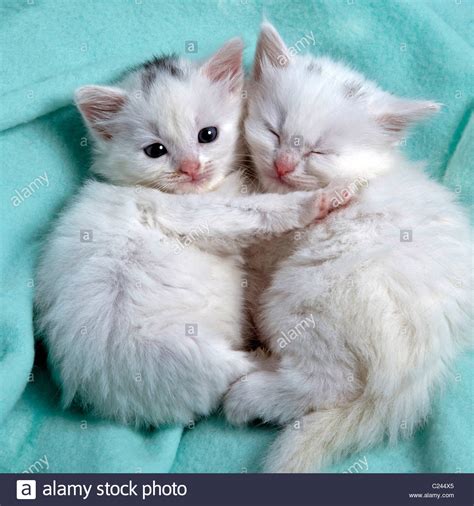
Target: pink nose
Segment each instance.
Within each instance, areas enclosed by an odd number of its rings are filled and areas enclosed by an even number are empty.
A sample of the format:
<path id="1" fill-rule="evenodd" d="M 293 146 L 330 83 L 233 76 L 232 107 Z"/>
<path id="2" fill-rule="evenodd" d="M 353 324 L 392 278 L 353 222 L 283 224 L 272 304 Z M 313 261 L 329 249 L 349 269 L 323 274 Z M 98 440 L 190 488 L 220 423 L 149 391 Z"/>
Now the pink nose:
<path id="1" fill-rule="evenodd" d="M 280 157 L 275 160 L 274 164 L 274 168 L 279 177 L 280 177 L 284 176 L 294 171 L 296 166 L 296 164 L 295 163 L 290 161 L 287 157 Z"/>
<path id="2" fill-rule="evenodd" d="M 186 174 L 190 176 L 194 179 L 198 174 L 200 169 L 200 165 L 199 161 L 195 160 L 183 160 L 180 165 L 179 169 L 181 172 Z"/>

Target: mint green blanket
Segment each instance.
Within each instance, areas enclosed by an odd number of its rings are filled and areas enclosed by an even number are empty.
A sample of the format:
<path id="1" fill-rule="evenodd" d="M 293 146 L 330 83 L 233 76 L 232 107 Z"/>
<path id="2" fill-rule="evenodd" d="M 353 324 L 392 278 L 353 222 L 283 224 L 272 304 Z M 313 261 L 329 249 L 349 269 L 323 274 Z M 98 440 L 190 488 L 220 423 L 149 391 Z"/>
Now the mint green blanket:
<path id="1" fill-rule="evenodd" d="M 126 69 L 157 53 L 172 51 L 183 53 L 186 41 L 197 41 L 198 53 L 190 57 L 206 57 L 229 37 L 241 35 L 246 42 L 245 61 L 249 67 L 263 14 L 274 23 L 290 46 L 311 32 L 316 42 L 307 49 L 345 60 L 389 90 L 405 96 L 431 98 L 446 104 L 441 114 L 413 132 L 404 147 L 413 159 L 427 159 L 430 174 L 457 192 L 461 201 L 468 206 L 472 197 L 473 123 L 471 116 L 473 50 L 471 46 L 473 6 L 471 0 L 432 0 L 380 1 L 359 0 L 293 1 L 223 0 L 217 1 L 89 0 L 0 0 L 2 78 L 1 82 L 0 133 L 2 243 L 0 250 L 1 288 L 0 341 L 0 472 L 258 472 L 261 459 L 275 435 L 275 429 L 259 426 L 233 429 L 218 414 L 188 427 L 169 427 L 147 432 L 138 431 L 73 410 L 62 411 L 58 405 L 59 393 L 48 373 L 42 348 L 35 345 L 32 321 L 33 275 L 39 242 L 55 216 L 87 176 L 91 149 L 78 113 L 71 104 L 73 89 L 86 83 L 108 83 Z M 389 449 L 385 446 L 349 458 L 329 471 L 366 472 L 473 472 L 473 356 L 465 355 L 457 362 L 445 392 L 435 404 L 429 423 L 412 439 Z"/>

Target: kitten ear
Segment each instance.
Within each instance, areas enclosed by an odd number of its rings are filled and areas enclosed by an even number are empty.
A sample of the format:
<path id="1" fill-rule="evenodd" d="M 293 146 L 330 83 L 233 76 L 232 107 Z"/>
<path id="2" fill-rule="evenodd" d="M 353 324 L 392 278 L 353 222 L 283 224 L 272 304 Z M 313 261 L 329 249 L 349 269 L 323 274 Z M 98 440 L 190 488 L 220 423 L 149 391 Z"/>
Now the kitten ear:
<path id="1" fill-rule="evenodd" d="M 290 59 L 288 48 L 273 25 L 268 22 L 264 22 L 261 27 L 260 35 L 257 44 L 253 72 L 253 78 L 257 81 L 261 78 L 264 66 L 268 64 L 276 68 L 280 68 L 288 66 Z"/>
<path id="2" fill-rule="evenodd" d="M 385 93 L 385 98 L 378 106 L 376 112 L 376 121 L 385 131 L 389 136 L 397 140 L 404 134 L 405 130 L 409 128 L 413 124 L 439 111 L 442 105 L 431 101 L 412 100 L 395 97 Z"/>
<path id="3" fill-rule="evenodd" d="M 242 55 L 244 46 L 241 38 L 234 38 L 229 41 L 208 60 L 202 65 L 202 71 L 211 81 L 218 82 L 225 82 L 232 93 L 240 90 L 243 84 L 243 78 Z"/>
<path id="4" fill-rule="evenodd" d="M 80 87 L 75 93 L 75 102 L 81 113 L 86 123 L 94 134 L 103 139 L 108 140 L 112 139 L 112 133 L 108 127 L 107 122 L 125 105 L 126 94 L 121 88 L 101 86 L 91 86 Z"/>

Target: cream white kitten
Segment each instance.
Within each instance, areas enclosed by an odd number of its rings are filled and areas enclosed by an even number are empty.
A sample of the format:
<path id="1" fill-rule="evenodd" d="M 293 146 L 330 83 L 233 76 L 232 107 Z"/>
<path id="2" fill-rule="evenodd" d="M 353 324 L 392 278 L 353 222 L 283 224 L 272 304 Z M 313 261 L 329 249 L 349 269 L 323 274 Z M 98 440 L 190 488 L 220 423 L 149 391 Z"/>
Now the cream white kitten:
<path id="1" fill-rule="evenodd" d="M 276 472 L 303 472 L 321 469 L 349 451 L 357 451 L 380 442 L 386 435 L 393 442 L 400 436 L 409 436 L 428 415 L 433 394 L 446 375 L 456 355 L 468 341 L 471 305 L 471 260 L 469 223 L 452 193 L 430 179 L 398 151 L 397 146 L 410 124 L 438 110 L 436 103 L 402 99 L 385 92 L 359 74 L 327 58 L 307 56 L 292 57 L 274 27 L 264 23 L 258 45 L 244 131 L 256 165 L 259 181 L 265 191 L 283 193 L 321 188 L 346 180 L 346 190 L 340 198 L 355 195 L 351 202 L 304 232 L 292 232 L 258 247 L 249 254 L 251 293 L 254 321 L 276 364 L 255 372 L 233 385 L 224 402 L 227 419 L 239 424 L 258 418 L 287 426 L 268 454 L 266 470 Z"/>
<path id="2" fill-rule="evenodd" d="M 45 336 L 51 367 L 63 391 L 64 406 L 75 400 L 100 415 L 136 425 L 188 422 L 213 410 L 230 383 L 250 370 L 251 362 L 247 354 L 240 350 L 242 312 L 241 247 L 260 235 L 279 233 L 304 226 L 327 212 L 326 201 L 318 194 L 299 193 L 275 199 L 271 195 L 242 197 L 238 174 L 233 169 L 241 112 L 242 42 L 234 39 L 202 65 L 171 57 L 156 59 L 135 70 L 117 87 L 87 86 L 78 90 L 75 100 L 96 142 L 95 171 L 104 181 L 89 181 L 60 218 L 47 243 L 38 269 L 36 301 L 39 329 Z"/>

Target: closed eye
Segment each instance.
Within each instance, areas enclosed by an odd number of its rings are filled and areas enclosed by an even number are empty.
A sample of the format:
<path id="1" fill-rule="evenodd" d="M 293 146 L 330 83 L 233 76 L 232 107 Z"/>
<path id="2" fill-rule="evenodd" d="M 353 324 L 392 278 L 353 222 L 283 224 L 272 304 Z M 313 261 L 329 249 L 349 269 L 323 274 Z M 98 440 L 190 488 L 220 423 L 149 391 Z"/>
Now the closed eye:
<path id="1" fill-rule="evenodd" d="M 271 133 L 276 137 L 279 139 L 280 139 L 280 138 L 279 134 L 274 131 L 275 130 L 269 129 L 270 133 Z"/>
<path id="2" fill-rule="evenodd" d="M 325 150 L 317 149 L 316 150 L 312 150 L 307 154 L 312 155 L 310 154 L 322 156 L 334 154 L 334 152 L 329 150 Z"/>
<path id="3" fill-rule="evenodd" d="M 265 125 L 269 132 L 273 135 L 280 141 L 280 136 L 272 127 L 269 123 L 265 123 Z"/>

